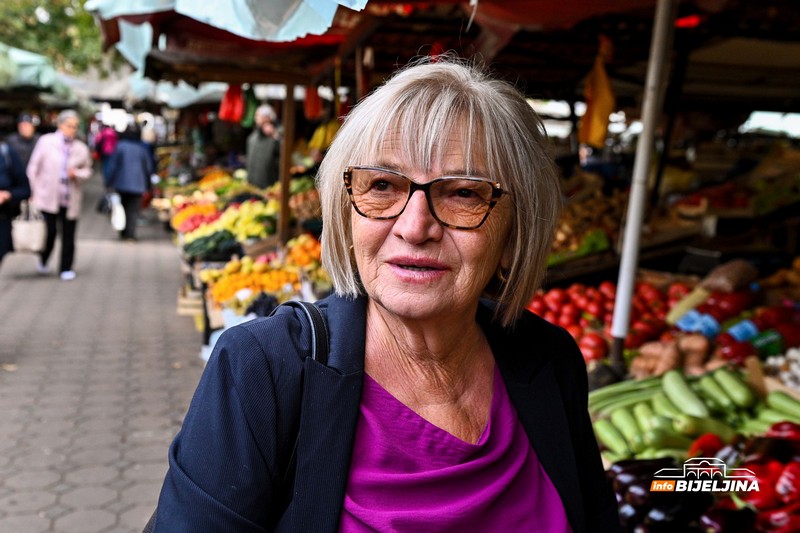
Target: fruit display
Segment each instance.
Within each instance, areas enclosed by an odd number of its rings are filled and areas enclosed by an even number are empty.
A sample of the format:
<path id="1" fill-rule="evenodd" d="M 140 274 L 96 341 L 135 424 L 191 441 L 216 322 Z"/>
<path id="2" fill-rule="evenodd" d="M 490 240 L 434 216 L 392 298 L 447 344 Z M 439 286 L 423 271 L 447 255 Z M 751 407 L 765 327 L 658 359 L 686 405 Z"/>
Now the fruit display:
<path id="1" fill-rule="evenodd" d="M 587 362 L 603 359 L 608 354 L 617 284 L 605 280 L 596 287 L 575 283 L 566 288 L 555 288 L 537 293 L 527 307 L 532 312 L 555 324 L 564 328 L 576 339 Z M 688 290 L 684 282 L 676 282 L 665 291 L 647 281 L 636 282 L 632 305 L 632 314 L 635 318 L 625 342 L 626 349 L 637 348 L 647 341 L 657 339 L 668 327 L 665 318 L 670 305 L 678 295 Z"/>
<path id="2" fill-rule="evenodd" d="M 645 458 L 672 457 L 681 460 L 698 455 L 707 456 L 715 454 L 720 448 L 734 441 L 738 435 L 761 435 L 775 423 L 786 422 L 800 423 L 800 399 L 779 390 L 771 390 L 762 398 L 745 380 L 743 375 L 731 368 L 723 367 L 700 376 L 687 376 L 678 370 L 667 371 L 663 376 L 617 383 L 589 392 L 589 407 L 598 441 L 604 449 L 602 453 L 610 464 L 626 458 Z M 712 433 L 716 438 L 706 437 Z"/>
<path id="3" fill-rule="evenodd" d="M 279 204 L 274 199 L 266 202 L 256 200 L 252 200 L 238 204 L 232 204 L 215 220 L 208 224 L 202 225 L 193 231 L 184 235 L 184 243 L 188 245 L 196 239 L 208 236 L 223 230 L 230 232 L 238 242 L 244 242 L 250 239 L 260 239 L 274 233 Z"/>
<path id="4" fill-rule="evenodd" d="M 170 220 L 170 224 L 173 229 L 181 233 L 188 233 L 198 228 L 203 225 L 211 223 L 221 215 L 215 204 L 211 203 L 198 203 L 194 204 L 187 204 L 175 212 Z"/>
<path id="5" fill-rule="evenodd" d="M 320 242 L 310 234 L 303 234 L 289 241 L 284 248 L 269 254 L 262 254 L 255 258 L 246 255 L 242 257 L 234 257 L 221 268 L 200 270 L 199 279 L 208 286 L 210 295 L 214 304 L 231 308 L 238 313 L 243 314 L 252 300 L 262 293 L 273 295 L 281 302 L 300 293 L 302 282 L 307 281 L 312 283 L 314 290 L 321 293 L 330 290 L 330 281 L 320 262 Z M 238 298 L 236 294 L 243 290 L 247 291 L 245 298 Z"/>
<path id="6" fill-rule="evenodd" d="M 686 196 L 675 204 L 675 209 L 690 216 L 696 216 L 707 212 L 724 216 L 757 216 L 772 212 L 781 207 L 800 201 L 800 151 L 788 147 L 776 146 L 757 166 L 746 174 L 724 183 L 706 187 Z"/>
<path id="7" fill-rule="evenodd" d="M 300 280 L 298 271 L 285 268 L 276 268 L 268 267 L 262 273 L 251 269 L 241 269 L 236 271 L 232 268 L 211 285 L 210 292 L 213 301 L 218 304 L 223 304 L 233 299 L 240 290 L 247 289 L 256 294 L 263 292 L 284 297 L 279 299 L 284 300 L 300 291 Z M 240 260 L 235 260 L 241 265 L 252 264 L 256 261 L 246 256 Z"/>
<path id="8" fill-rule="evenodd" d="M 619 191 L 607 198 L 598 188 L 580 199 L 574 199 L 567 203 L 556 226 L 549 264 L 551 266 L 573 259 L 609 249 L 609 243 L 615 241 L 619 235 L 620 223 L 627 200 L 627 194 Z"/>

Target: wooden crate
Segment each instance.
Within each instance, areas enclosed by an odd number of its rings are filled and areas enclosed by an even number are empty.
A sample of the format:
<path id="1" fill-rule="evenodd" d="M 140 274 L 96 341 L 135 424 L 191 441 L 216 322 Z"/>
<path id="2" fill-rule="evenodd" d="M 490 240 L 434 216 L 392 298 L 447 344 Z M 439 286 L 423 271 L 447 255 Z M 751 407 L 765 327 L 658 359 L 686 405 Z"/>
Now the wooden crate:
<path id="1" fill-rule="evenodd" d="M 178 289 L 177 300 L 177 314 L 180 316 L 195 316 L 203 314 L 203 300 L 201 292 L 183 286 Z"/>

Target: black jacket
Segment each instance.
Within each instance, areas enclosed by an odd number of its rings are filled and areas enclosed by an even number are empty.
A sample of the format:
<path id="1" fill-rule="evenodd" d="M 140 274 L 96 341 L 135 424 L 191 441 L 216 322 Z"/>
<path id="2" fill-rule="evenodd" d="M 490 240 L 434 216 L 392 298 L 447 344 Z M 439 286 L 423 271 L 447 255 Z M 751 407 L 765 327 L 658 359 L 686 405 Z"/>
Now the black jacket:
<path id="1" fill-rule="evenodd" d="M 10 191 L 12 196 L 11 200 L 0 205 L 0 217 L 5 218 L 13 218 L 19 214 L 19 207 L 21 201 L 29 198 L 31 193 L 30 187 L 25 168 L 22 163 L 19 156 L 9 144 L 0 142 L 0 190 Z"/>
<path id="2" fill-rule="evenodd" d="M 327 317 L 330 349 L 328 367 L 308 358 L 310 338 L 306 319 L 290 308 L 270 318 L 251 321 L 225 332 L 216 345 L 180 431 L 170 449 L 170 467 L 160 496 L 155 532 L 270 531 L 317 532 L 337 531 L 346 487 L 363 381 L 366 299 L 349 300 L 333 296 L 317 303 Z M 540 461 L 562 499 L 573 532 L 619 530 L 615 498 L 606 479 L 587 410 L 587 377 L 582 357 L 571 337 L 564 331 L 527 312 L 512 332 L 490 321 L 492 310 L 482 303 L 477 318 L 487 336 L 512 402 Z M 298 429 L 299 439 L 295 471 L 286 472 Z"/>

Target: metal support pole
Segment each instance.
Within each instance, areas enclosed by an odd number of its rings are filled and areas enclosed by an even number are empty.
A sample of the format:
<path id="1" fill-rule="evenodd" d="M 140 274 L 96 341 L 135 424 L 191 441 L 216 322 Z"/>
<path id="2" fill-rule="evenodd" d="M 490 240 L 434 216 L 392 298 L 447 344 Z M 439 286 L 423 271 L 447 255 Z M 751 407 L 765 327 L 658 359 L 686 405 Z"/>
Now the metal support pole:
<path id="1" fill-rule="evenodd" d="M 677 8 L 678 0 L 659 0 L 657 6 L 647 72 L 642 116 L 643 122 L 643 130 L 638 140 L 625 226 L 621 263 L 619 272 L 612 327 L 613 344 L 611 358 L 612 367 L 620 373 L 626 373 L 622 352 L 624 341 L 629 329 L 631 305 L 639 254 L 641 230 L 647 192 L 647 183 L 656 122 L 658 117 L 659 92 L 662 83 L 663 67 Z"/>

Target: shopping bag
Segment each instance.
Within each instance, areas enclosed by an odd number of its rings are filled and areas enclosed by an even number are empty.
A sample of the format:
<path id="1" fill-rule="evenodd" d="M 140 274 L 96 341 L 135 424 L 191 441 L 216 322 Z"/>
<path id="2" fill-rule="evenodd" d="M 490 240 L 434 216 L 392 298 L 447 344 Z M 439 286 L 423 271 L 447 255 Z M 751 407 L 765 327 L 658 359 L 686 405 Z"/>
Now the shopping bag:
<path id="1" fill-rule="evenodd" d="M 46 224 L 41 214 L 26 201 L 22 201 L 20 208 L 22 213 L 12 220 L 12 240 L 15 252 L 39 253 L 44 249 L 46 236 Z"/>
<path id="2" fill-rule="evenodd" d="M 109 200 L 111 207 L 111 224 L 114 230 L 121 231 L 125 229 L 126 219 L 125 211 L 121 203 L 121 199 L 119 193 L 111 193 L 109 196 Z"/>

